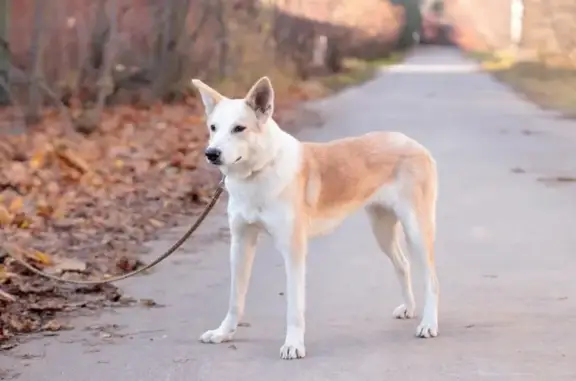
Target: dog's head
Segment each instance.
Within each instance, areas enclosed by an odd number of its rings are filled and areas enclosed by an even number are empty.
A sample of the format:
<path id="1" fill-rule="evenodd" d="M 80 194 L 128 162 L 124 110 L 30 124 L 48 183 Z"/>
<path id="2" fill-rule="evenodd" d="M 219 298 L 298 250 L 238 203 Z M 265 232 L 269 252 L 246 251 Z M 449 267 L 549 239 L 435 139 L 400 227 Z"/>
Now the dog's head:
<path id="1" fill-rule="evenodd" d="M 206 160 L 211 164 L 219 166 L 225 173 L 236 167 L 247 167 L 262 150 L 266 144 L 266 125 L 272 115 L 274 106 L 274 92 L 270 80 L 266 77 L 262 77 L 252 87 L 244 98 L 238 99 L 227 98 L 198 79 L 193 79 L 192 84 L 199 90 L 205 109 L 207 124 L 210 134 L 209 143 L 205 150 Z"/>

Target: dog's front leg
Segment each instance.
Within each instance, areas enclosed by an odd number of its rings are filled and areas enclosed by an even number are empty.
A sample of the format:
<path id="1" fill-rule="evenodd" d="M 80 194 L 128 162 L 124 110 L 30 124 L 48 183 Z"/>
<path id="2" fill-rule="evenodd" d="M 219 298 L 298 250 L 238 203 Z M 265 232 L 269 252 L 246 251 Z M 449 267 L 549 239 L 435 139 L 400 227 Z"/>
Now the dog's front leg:
<path id="1" fill-rule="evenodd" d="M 244 311 L 246 295 L 250 279 L 258 234 L 257 228 L 246 224 L 242 221 L 235 221 L 232 218 L 230 222 L 231 237 L 230 260 L 231 281 L 228 312 L 218 328 L 213 330 L 206 331 L 201 337 L 200 340 L 205 343 L 219 343 L 232 340 Z"/>
<path id="2" fill-rule="evenodd" d="M 307 243 L 305 232 L 298 226 L 295 228 L 287 228 L 276 237 L 277 246 L 281 253 L 285 263 L 287 295 L 287 317 L 286 336 L 284 345 L 280 348 L 280 356 L 284 359 L 295 359 L 305 357 L 306 353 L 304 340 L 305 328 L 305 300 L 306 266 Z"/>

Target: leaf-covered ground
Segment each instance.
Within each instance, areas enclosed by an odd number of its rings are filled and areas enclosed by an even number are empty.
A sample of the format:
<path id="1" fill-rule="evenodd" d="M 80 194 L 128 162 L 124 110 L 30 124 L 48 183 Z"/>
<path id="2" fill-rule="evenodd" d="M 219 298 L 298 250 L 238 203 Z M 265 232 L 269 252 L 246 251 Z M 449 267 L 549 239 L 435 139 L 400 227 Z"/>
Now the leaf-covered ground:
<path id="1" fill-rule="evenodd" d="M 96 307 L 103 304 L 125 303 L 115 286 L 80 287 L 60 284 L 33 275 L 6 255 L 5 245 L 14 246 L 24 251 L 32 264 L 55 275 L 83 279 L 92 279 L 129 272 L 141 265 L 138 256 L 143 241 L 151 238 L 159 229 L 173 225 L 181 215 L 192 215 L 209 198 L 219 175 L 205 166 L 202 153 L 207 136 L 199 108 L 191 105 L 171 106 L 159 105 L 143 111 L 132 107 L 117 107 L 107 110 L 97 131 L 88 136 L 65 133 L 66 122 L 57 112 L 48 111 L 41 123 L 22 135 L 2 135 L 0 142 L 0 225 L 2 229 L 0 247 L 0 343 L 19 333 L 61 329 L 61 324 L 55 318 L 57 312 Z"/>

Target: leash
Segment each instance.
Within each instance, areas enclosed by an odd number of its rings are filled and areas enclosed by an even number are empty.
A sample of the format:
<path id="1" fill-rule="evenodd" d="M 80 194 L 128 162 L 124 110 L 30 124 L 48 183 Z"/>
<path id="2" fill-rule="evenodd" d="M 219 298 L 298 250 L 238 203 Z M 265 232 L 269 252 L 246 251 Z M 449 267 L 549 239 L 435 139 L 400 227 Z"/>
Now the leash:
<path id="1" fill-rule="evenodd" d="M 209 203 L 204 209 L 200 215 L 192 225 L 177 242 L 172 245 L 167 251 L 152 262 L 141 268 L 122 275 L 110 278 L 98 280 L 70 280 L 48 274 L 30 265 L 23 257 L 20 249 L 11 248 L 5 246 L 4 248 L 7 252 L 7 254 L 28 270 L 36 274 L 49 279 L 60 282 L 82 285 L 96 285 L 110 283 L 129 278 L 148 270 L 160 263 L 176 251 L 199 227 L 214 207 L 224 190 L 224 179 L 223 177 Z"/>

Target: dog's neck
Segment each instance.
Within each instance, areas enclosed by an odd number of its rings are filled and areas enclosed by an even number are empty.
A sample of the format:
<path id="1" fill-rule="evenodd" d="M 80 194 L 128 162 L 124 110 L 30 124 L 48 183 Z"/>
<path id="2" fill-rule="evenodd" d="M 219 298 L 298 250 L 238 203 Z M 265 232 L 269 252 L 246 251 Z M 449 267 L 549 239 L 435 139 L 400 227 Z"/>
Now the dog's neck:
<path id="1" fill-rule="evenodd" d="M 266 143 L 267 147 L 265 152 L 256 153 L 250 160 L 235 168 L 230 168 L 225 175 L 231 179 L 239 181 L 257 181 L 258 177 L 265 173 L 269 170 L 278 166 L 282 167 L 281 162 L 285 160 L 294 160 L 294 157 L 289 157 L 287 151 L 293 149 L 294 145 L 300 144 L 294 137 L 282 130 L 271 117 L 262 128 L 266 131 Z"/>

